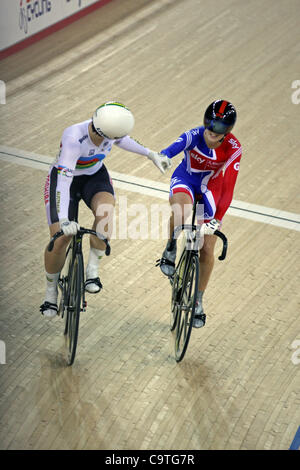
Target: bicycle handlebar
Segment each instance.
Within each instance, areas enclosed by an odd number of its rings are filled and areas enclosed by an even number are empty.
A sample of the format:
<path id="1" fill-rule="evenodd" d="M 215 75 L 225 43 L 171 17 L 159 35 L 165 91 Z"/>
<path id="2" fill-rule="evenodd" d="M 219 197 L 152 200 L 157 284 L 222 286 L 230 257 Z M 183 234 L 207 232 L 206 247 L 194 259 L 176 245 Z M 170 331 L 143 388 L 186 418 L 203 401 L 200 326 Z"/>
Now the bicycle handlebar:
<path id="1" fill-rule="evenodd" d="M 214 235 L 215 235 L 221 239 L 223 243 L 222 253 L 221 254 L 218 258 L 220 260 L 224 260 L 226 257 L 228 245 L 228 241 L 226 236 L 221 232 L 217 229 L 214 233 Z M 182 226 L 177 226 L 174 231 L 172 236 L 172 240 L 175 240 L 176 234 L 176 232 L 178 232 L 185 229 L 189 229 L 193 231 L 197 231 L 198 228 L 199 230 L 199 226 L 193 225 L 180 225 Z"/>
<path id="2" fill-rule="evenodd" d="M 77 233 L 81 235 L 86 234 L 90 234 L 95 236 L 101 240 L 105 242 L 106 246 L 105 253 L 106 257 L 110 255 L 111 248 L 108 240 L 102 234 L 90 229 L 87 229 L 81 226 Z M 50 253 L 53 250 L 54 244 L 57 238 L 61 237 L 65 233 L 63 231 L 59 231 L 52 237 L 49 243 L 47 248 Z"/>
<path id="3" fill-rule="evenodd" d="M 218 230 L 217 229 L 214 233 L 214 235 L 218 236 L 222 241 L 223 242 L 223 246 L 221 255 L 217 258 L 220 260 L 224 260 L 226 257 L 228 245 L 227 237 L 221 232 Z"/>

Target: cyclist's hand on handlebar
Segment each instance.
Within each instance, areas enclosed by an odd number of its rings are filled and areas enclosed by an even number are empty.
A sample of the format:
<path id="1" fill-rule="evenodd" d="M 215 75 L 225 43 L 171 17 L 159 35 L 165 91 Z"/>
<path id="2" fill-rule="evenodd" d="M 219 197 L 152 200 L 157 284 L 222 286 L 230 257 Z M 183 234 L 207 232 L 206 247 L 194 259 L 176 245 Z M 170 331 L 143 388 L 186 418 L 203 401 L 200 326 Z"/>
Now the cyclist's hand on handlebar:
<path id="1" fill-rule="evenodd" d="M 69 221 L 68 219 L 61 219 L 59 222 L 61 230 L 63 231 L 64 235 L 69 236 L 71 236 L 76 235 L 76 234 L 80 227 L 79 224 L 73 221 Z"/>
<path id="2" fill-rule="evenodd" d="M 148 155 L 148 157 L 158 168 L 161 172 L 161 173 L 165 173 L 165 171 L 171 167 L 171 161 L 166 155 L 151 151 L 150 151 Z"/>
<path id="3" fill-rule="evenodd" d="M 212 220 L 202 225 L 201 230 L 203 235 L 212 235 L 216 232 L 215 231 L 219 229 L 220 225 L 221 225 L 219 221 L 215 219 L 212 219 Z"/>

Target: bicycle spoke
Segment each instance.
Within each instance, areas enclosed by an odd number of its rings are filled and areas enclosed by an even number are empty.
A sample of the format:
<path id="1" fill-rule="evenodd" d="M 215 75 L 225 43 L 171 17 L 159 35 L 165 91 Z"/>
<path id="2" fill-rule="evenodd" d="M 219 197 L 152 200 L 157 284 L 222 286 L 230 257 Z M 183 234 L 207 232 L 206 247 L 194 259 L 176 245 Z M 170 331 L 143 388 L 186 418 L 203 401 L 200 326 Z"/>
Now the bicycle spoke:
<path id="1" fill-rule="evenodd" d="M 170 330 L 172 331 L 175 329 L 178 317 L 178 311 L 181 294 L 182 273 L 185 261 L 186 256 L 183 252 L 173 277 L 172 280 L 172 296 L 171 307 Z"/>
<path id="2" fill-rule="evenodd" d="M 193 324 L 194 313 L 198 288 L 199 270 L 199 264 L 197 256 L 192 256 L 189 261 L 189 264 L 186 268 L 186 275 L 183 280 L 181 300 L 178 308 L 176 329 L 175 352 L 176 361 L 178 362 L 182 360 L 185 354 L 190 337 Z"/>
<path id="3" fill-rule="evenodd" d="M 76 256 L 73 266 L 70 270 L 69 279 L 69 290 L 66 321 L 65 332 L 67 336 L 68 360 L 68 365 L 72 365 L 74 361 L 75 357 L 78 339 L 79 325 L 80 313 L 81 309 L 82 289 L 83 285 L 82 268 L 82 260 L 80 256 Z"/>
<path id="4" fill-rule="evenodd" d="M 184 235 L 184 248 L 179 261 L 176 267 L 174 276 L 171 281 L 172 291 L 171 322 L 171 331 L 175 330 L 175 357 L 177 362 L 181 361 L 185 354 L 189 341 L 193 324 L 197 297 L 199 277 L 199 261 L 198 254 L 200 246 L 201 236 L 201 231 L 196 219 L 198 199 L 196 198 L 193 205 L 192 220 L 192 224 L 185 224 L 175 227 L 172 236 L 172 240 L 175 240 L 179 231 L 188 230 L 188 236 Z M 214 234 L 220 238 L 223 242 L 223 248 L 221 256 L 219 256 L 219 260 L 225 259 L 227 252 L 227 238 L 223 233 L 216 230 Z"/>
<path id="5" fill-rule="evenodd" d="M 106 244 L 105 255 L 109 257 L 111 249 L 107 238 L 94 230 L 81 227 L 73 238 L 67 249 L 64 266 L 60 274 L 59 287 L 61 291 L 60 310 L 61 316 L 65 318 L 64 334 L 66 338 L 68 353 L 68 365 L 73 364 L 77 347 L 79 326 L 80 312 L 86 310 L 86 305 L 84 287 L 84 273 L 82 247 L 82 237 L 86 234 L 92 235 L 102 240 Z M 64 235 L 64 231 L 60 230 L 52 236 L 46 249 L 50 252 L 53 250 L 56 240 Z M 75 215 L 76 221 L 78 216 L 78 209 Z"/>

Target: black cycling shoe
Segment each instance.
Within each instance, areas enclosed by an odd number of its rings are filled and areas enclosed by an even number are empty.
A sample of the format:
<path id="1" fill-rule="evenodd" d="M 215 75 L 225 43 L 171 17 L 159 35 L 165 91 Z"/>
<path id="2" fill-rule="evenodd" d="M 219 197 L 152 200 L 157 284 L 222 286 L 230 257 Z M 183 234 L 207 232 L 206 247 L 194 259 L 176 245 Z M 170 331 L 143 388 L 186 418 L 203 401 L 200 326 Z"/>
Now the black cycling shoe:
<path id="1" fill-rule="evenodd" d="M 160 266 L 162 273 L 169 277 L 171 277 L 174 275 L 175 269 L 176 249 L 176 245 L 174 245 L 173 249 L 169 250 L 166 248 L 163 253 L 161 259 L 157 260 L 157 262 L 156 266 Z"/>

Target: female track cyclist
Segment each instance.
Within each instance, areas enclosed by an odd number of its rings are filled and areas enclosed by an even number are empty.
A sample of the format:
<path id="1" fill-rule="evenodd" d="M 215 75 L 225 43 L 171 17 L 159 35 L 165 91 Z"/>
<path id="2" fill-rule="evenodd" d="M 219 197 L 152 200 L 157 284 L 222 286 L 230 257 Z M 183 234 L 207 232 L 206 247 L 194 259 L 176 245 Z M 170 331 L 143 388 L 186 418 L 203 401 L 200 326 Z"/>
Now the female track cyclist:
<path id="1" fill-rule="evenodd" d="M 72 236 L 76 234 L 79 226 L 74 218 L 80 198 L 90 208 L 93 214 L 93 230 L 100 231 L 97 227 L 102 227 L 102 235 L 109 239 L 112 232 L 112 224 L 115 199 L 112 181 L 103 162 L 110 152 L 114 144 L 122 149 L 142 155 L 148 158 L 164 173 L 171 163 L 165 155 L 160 155 L 141 145 L 129 136 L 134 126 L 134 117 L 130 110 L 122 104 L 117 102 L 107 102 L 96 109 L 92 119 L 72 125 L 64 130 L 61 141 L 59 155 L 50 169 L 46 180 L 44 196 L 48 223 L 51 237 L 61 229 L 65 235 L 57 239 L 51 252 L 45 251 L 46 291 L 44 301 L 40 308 L 41 313 L 47 317 L 55 317 L 58 311 L 57 299 L 59 275 L 65 261 L 65 253 Z M 102 287 L 98 273 L 99 262 L 105 252 L 105 242 L 91 235 L 89 257 L 86 270 L 85 289 L 91 293 L 98 293 Z"/>
<path id="2" fill-rule="evenodd" d="M 204 125 L 190 130 L 184 133 L 173 143 L 160 153 L 170 158 L 184 151 L 184 158 L 171 176 L 170 193 L 171 216 L 169 223 L 169 240 L 160 261 L 161 271 L 168 276 L 172 276 L 175 270 L 176 248 L 176 241 L 170 242 L 175 227 L 184 224 L 186 219 L 190 215 L 195 197 L 200 197 L 201 201 L 204 239 L 203 245 L 199 252 L 200 264 L 200 276 L 194 323 L 194 327 L 199 328 L 205 326 L 206 316 L 203 310 L 202 299 L 214 266 L 214 249 L 217 237 L 212 235 L 221 226 L 222 220 L 231 202 L 238 173 L 242 151 L 240 143 L 231 132 L 236 122 L 236 111 L 234 106 L 228 101 L 221 99 L 215 101 L 209 105 L 204 114 Z"/>

